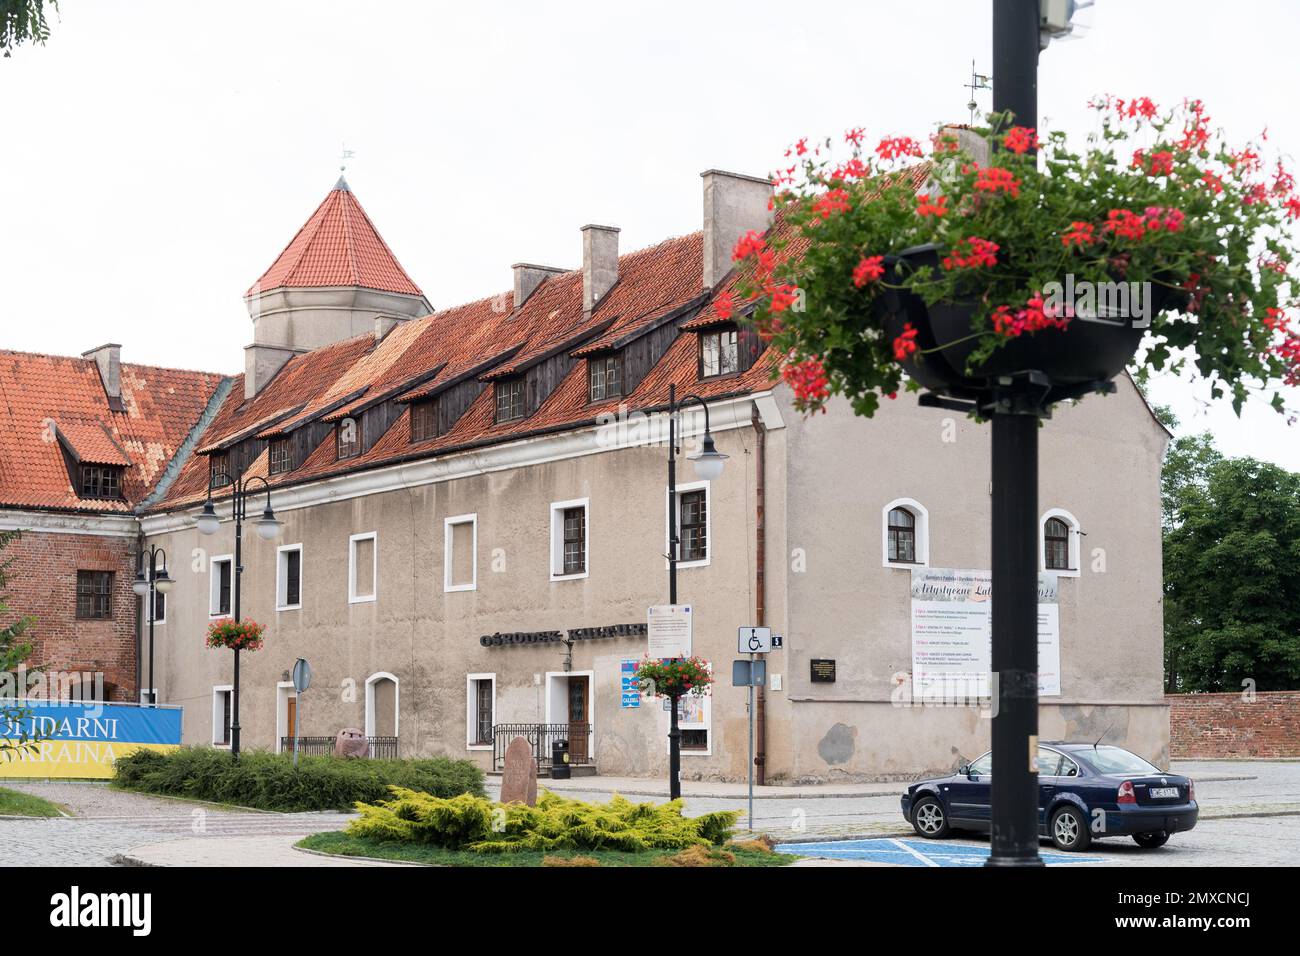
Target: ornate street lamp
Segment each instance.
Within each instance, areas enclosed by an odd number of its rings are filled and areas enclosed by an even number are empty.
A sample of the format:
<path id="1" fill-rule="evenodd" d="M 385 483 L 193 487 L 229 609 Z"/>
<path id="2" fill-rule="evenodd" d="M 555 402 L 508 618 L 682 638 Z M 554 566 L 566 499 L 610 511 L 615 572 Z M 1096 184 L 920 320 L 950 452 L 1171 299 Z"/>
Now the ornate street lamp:
<path id="1" fill-rule="evenodd" d="M 265 505 L 261 516 L 256 522 L 257 535 L 264 540 L 274 540 L 280 533 L 281 523 L 275 516 L 270 503 L 271 488 L 266 479 L 259 476 L 239 477 L 233 478 L 223 473 L 210 476 L 207 499 L 196 521 L 197 528 L 203 535 L 213 535 L 219 530 L 220 520 L 216 513 L 212 499 L 212 478 L 223 478 L 232 488 L 232 514 L 235 524 L 235 544 L 233 578 L 232 616 L 235 623 L 241 620 L 242 539 L 243 523 L 247 515 L 248 498 L 253 492 L 252 483 L 259 481 L 266 494 Z M 240 730 L 239 715 L 240 693 L 240 650 L 236 646 L 234 653 L 231 741 L 232 756 L 237 760 L 240 752 Z"/>
<path id="2" fill-rule="evenodd" d="M 703 409 L 705 420 L 705 431 L 700 452 L 688 457 L 694 464 L 696 474 L 701 480 L 712 481 L 720 477 L 728 456 L 717 451 L 710 429 L 709 411 L 707 403 L 697 395 L 689 394 L 677 400 L 675 385 L 670 385 L 668 413 L 669 423 L 668 478 L 669 526 L 669 574 L 670 604 L 677 605 L 677 568 L 679 549 L 678 526 L 678 508 L 676 488 L 677 426 L 681 409 L 688 404 L 696 403 Z M 678 707 L 678 696 L 670 696 L 670 771 L 669 790 L 670 799 L 680 798 L 680 765 L 681 755 Z"/>

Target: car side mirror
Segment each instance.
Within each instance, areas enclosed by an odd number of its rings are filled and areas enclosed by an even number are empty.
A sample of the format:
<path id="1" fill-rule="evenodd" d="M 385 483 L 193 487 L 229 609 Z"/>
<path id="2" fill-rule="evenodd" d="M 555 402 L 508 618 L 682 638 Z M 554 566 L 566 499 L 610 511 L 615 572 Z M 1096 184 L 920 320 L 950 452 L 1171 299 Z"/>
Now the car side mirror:
<path id="1" fill-rule="evenodd" d="M 966 764 L 962 764 L 958 769 L 958 774 L 963 775 L 969 778 L 971 775 L 970 766 Z"/>

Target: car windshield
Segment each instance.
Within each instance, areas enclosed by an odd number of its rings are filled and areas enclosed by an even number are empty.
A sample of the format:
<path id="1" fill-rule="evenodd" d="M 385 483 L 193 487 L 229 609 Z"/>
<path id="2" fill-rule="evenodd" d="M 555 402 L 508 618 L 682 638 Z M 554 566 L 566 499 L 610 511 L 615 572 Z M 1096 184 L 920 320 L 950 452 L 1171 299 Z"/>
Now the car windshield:
<path id="1" fill-rule="evenodd" d="M 1102 774 L 1157 774 L 1163 772 L 1137 755 L 1118 747 L 1110 746 L 1099 746 L 1093 749 L 1077 752 L 1077 756 L 1081 757 L 1097 771 Z"/>

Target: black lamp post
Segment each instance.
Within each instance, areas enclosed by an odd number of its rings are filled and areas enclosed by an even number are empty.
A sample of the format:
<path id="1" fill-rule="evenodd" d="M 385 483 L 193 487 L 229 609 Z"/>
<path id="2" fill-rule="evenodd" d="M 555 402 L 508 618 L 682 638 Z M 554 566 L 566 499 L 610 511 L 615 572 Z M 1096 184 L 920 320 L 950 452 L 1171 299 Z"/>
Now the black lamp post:
<path id="1" fill-rule="evenodd" d="M 703 409 L 705 420 L 705 431 L 700 452 L 688 457 L 694 464 L 697 477 L 710 482 L 720 477 L 727 456 L 717 451 L 710 429 L 709 410 L 705 401 L 697 395 L 690 394 L 677 401 L 675 385 L 670 385 L 668 413 L 669 423 L 668 478 L 669 526 L 669 578 L 670 604 L 677 605 L 677 568 L 679 549 L 677 502 L 676 493 L 677 420 L 683 406 L 695 402 Z M 670 799 L 680 798 L 680 765 L 681 755 L 678 707 L 679 695 L 670 695 L 670 768 L 669 793 Z"/>
<path id="2" fill-rule="evenodd" d="M 1001 379 L 992 395 L 992 670 L 997 679 L 998 708 L 992 725 L 991 853 L 986 866 L 1042 866 L 1038 851 L 1038 779 L 1036 763 L 1038 724 L 1037 571 L 1038 435 L 1044 389 L 1034 374 Z M 1040 0 L 993 0 L 993 111 L 1010 113 L 1015 126 L 1037 127 L 1037 70 L 1040 36 Z"/>
<path id="3" fill-rule="evenodd" d="M 133 592 L 147 601 L 147 617 L 149 632 L 149 668 L 148 672 L 150 701 L 151 708 L 157 706 L 154 672 L 154 642 L 157 602 L 156 593 L 166 595 L 172 588 L 174 581 L 167 572 L 167 558 L 165 550 L 151 543 L 147 551 L 142 548 L 138 556 L 138 571 L 133 587 Z"/>
<path id="4" fill-rule="evenodd" d="M 258 476 L 232 478 L 228 475 L 222 474 L 213 477 L 225 478 L 232 487 L 232 514 L 235 524 L 235 545 L 232 590 L 232 616 L 235 623 L 241 620 L 242 533 L 249 495 L 255 492 L 250 486 L 253 482 L 260 482 L 266 493 L 265 508 L 256 523 L 258 536 L 266 540 L 274 540 L 280 533 L 280 523 L 276 518 L 270 504 L 270 486 L 266 479 Z M 231 748 L 233 759 L 238 759 L 240 748 L 239 706 L 240 702 L 240 652 L 237 646 L 234 650 L 234 666 L 231 735 Z M 219 530 L 220 520 L 216 513 L 211 496 L 212 485 L 210 476 L 208 497 L 196 522 L 197 528 L 202 534 L 213 535 Z"/>

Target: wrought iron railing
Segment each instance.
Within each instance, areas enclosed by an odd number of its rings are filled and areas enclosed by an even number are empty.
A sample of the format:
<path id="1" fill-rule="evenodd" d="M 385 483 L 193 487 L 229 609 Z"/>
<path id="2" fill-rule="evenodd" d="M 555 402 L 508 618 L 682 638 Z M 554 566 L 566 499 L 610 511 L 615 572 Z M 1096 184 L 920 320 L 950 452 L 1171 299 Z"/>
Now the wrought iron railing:
<path id="1" fill-rule="evenodd" d="M 549 771 L 552 764 L 552 743 L 558 740 L 566 740 L 569 744 L 569 764 L 574 765 L 585 765 L 593 763 L 591 743 L 591 724 L 584 722 L 555 724 L 537 723 L 517 723 L 497 724 L 493 726 L 493 770 L 500 770 L 503 766 L 506 749 L 514 738 L 522 737 L 527 740 L 537 761 L 539 771 Z"/>
<path id="2" fill-rule="evenodd" d="M 333 755 L 336 737 L 331 736 L 300 736 L 298 740 L 299 754 L 307 756 Z M 399 755 L 399 738 L 395 736 L 372 736 L 366 738 L 369 746 L 369 757 L 379 759 L 396 759 Z M 294 747 L 294 738 L 290 736 L 280 737 L 281 751 L 292 754 Z"/>

